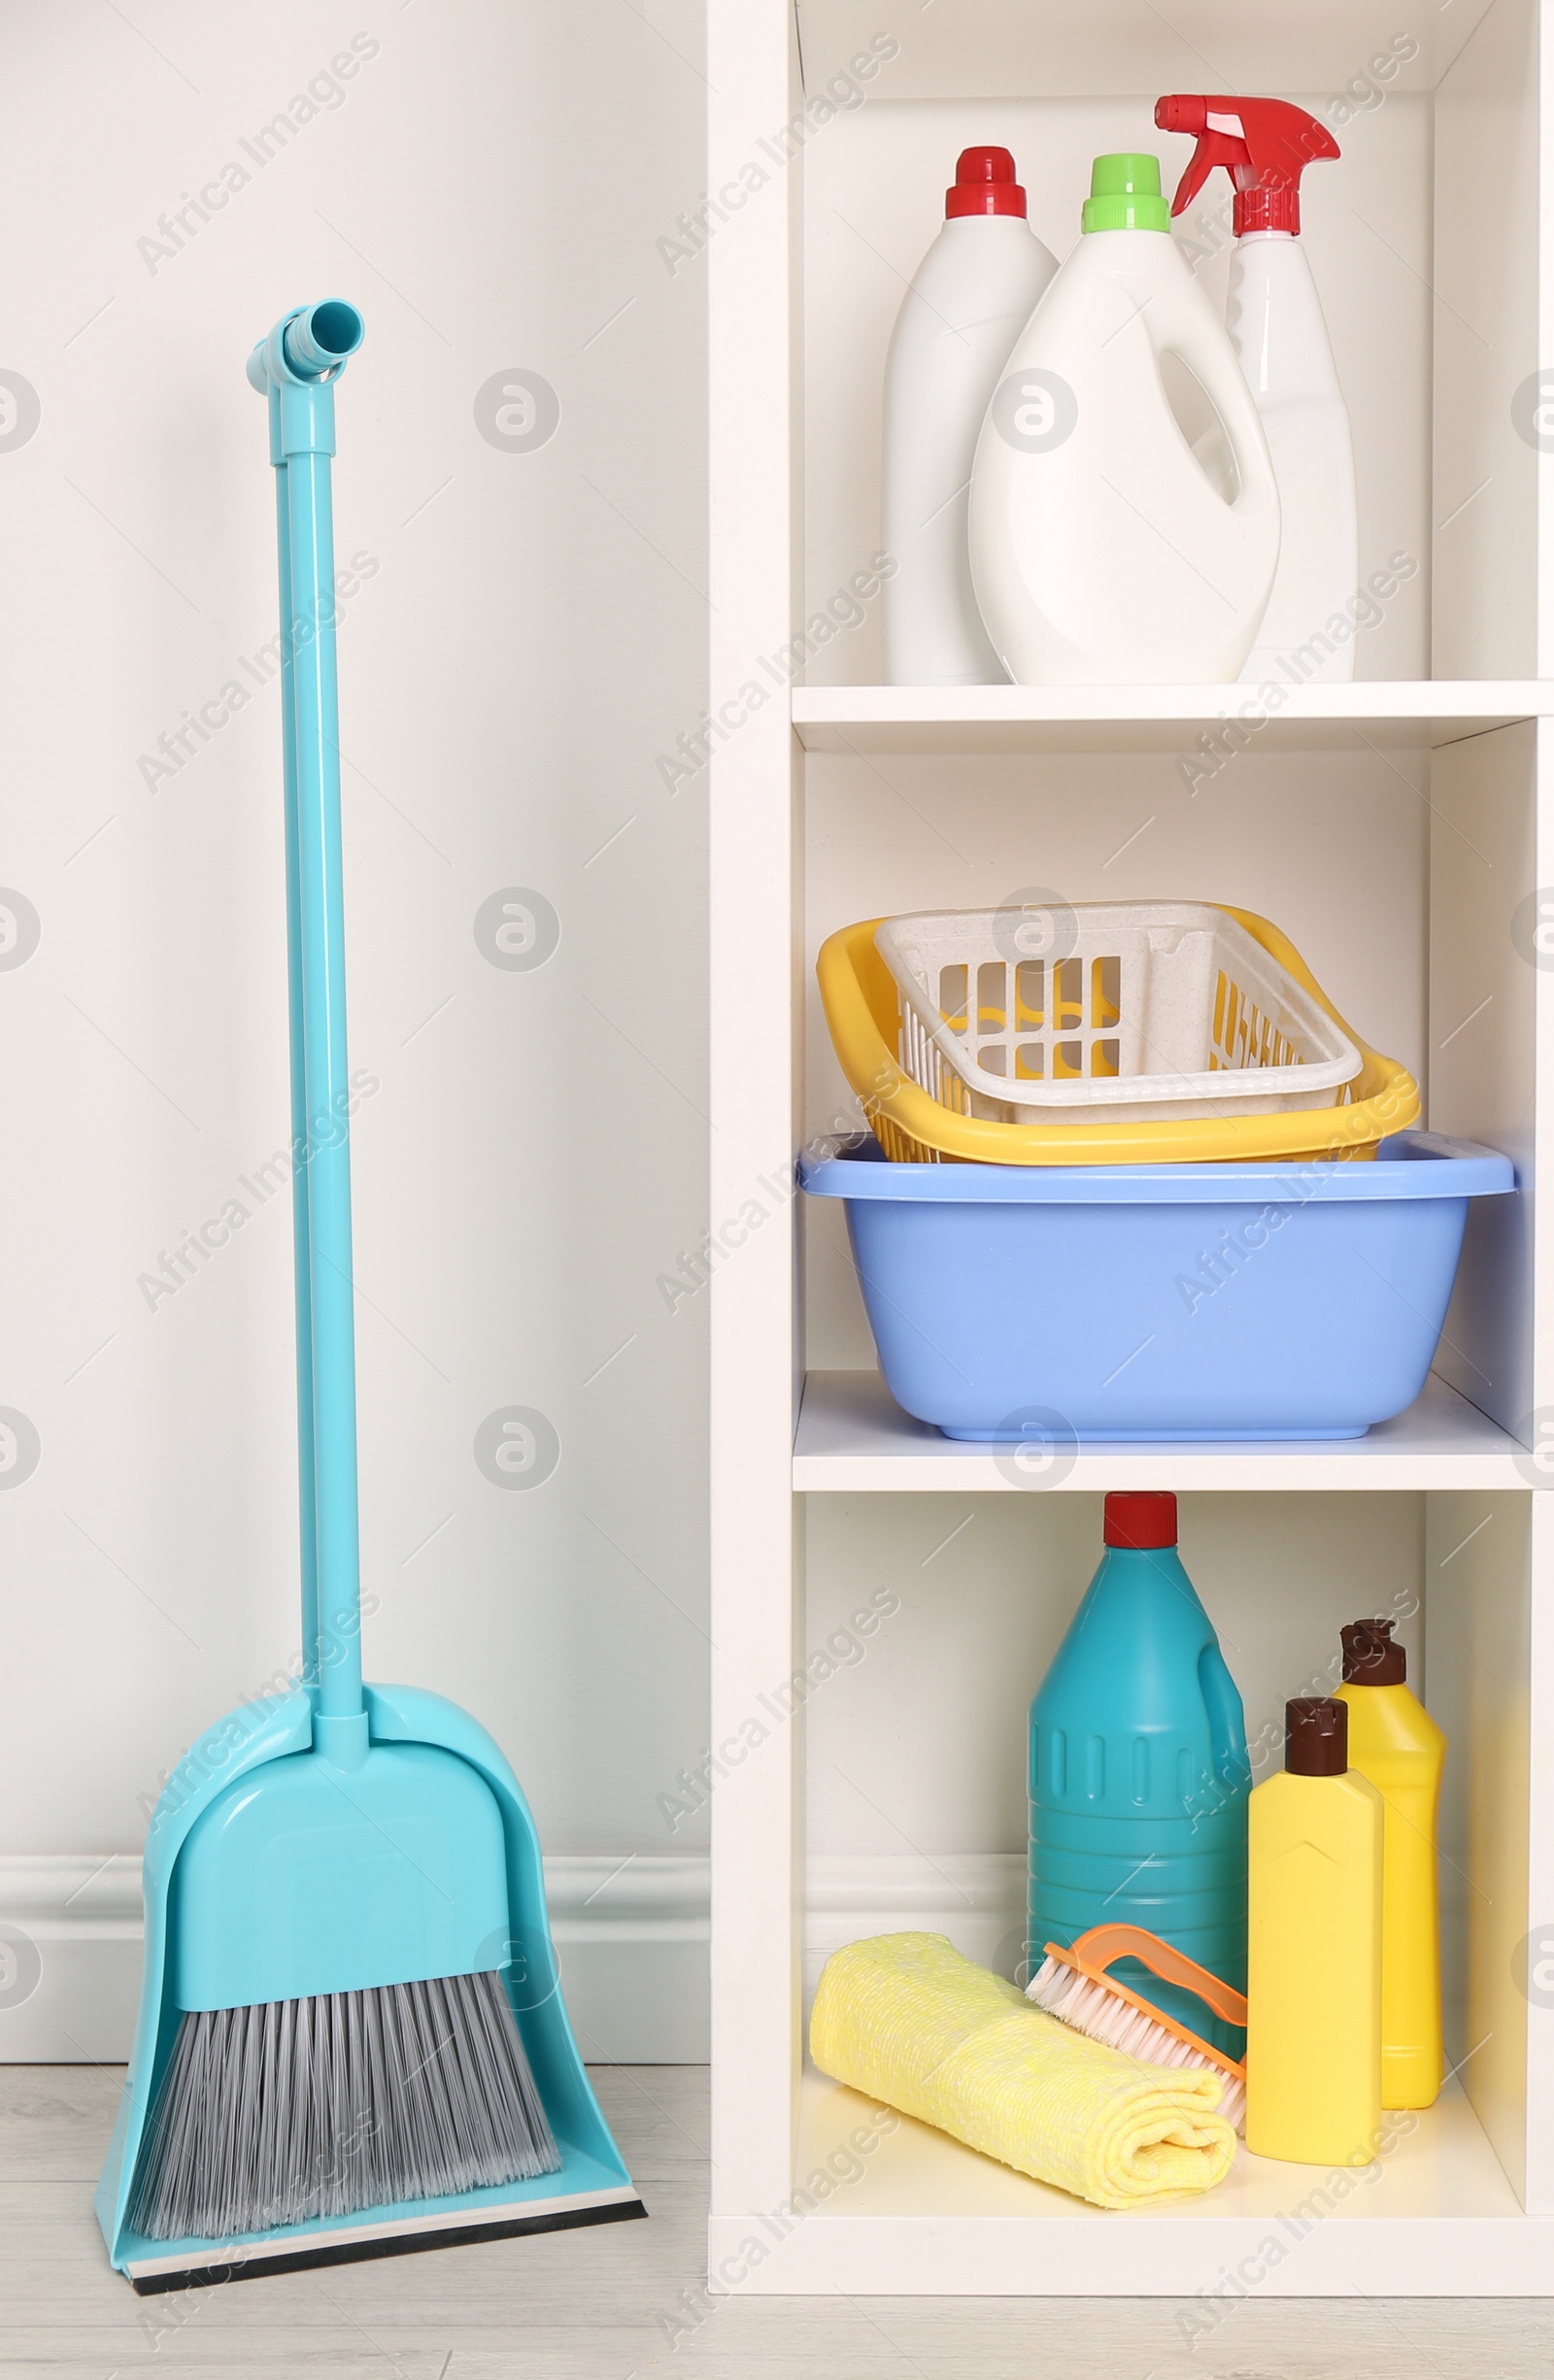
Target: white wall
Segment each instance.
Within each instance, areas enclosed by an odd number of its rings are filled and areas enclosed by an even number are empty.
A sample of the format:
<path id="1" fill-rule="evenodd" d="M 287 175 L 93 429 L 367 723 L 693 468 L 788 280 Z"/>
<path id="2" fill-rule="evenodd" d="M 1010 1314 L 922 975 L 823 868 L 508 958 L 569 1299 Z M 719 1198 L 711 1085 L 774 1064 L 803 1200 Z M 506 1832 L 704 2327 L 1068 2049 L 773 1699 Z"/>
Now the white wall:
<path id="1" fill-rule="evenodd" d="M 369 1674 L 415 1678 L 468 1704 L 504 1743 L 529 1792 L 548 1853 L 683 1855 L 702 1846 L 696 1823 L 671 1833 L 657 1799 L 704 1741 L 704 1393 L 701 1301 L 659 1289 L 704 1224 L 702 778 L 670 795 L 654 761 L 702 712 L 705 634 L 702 265 L 668 270 L 655 245 L 701 191 L 703 96 L 696 0 L 462 0 L 352 7 L 145 0 L 131 13 L 59 0 L 8 13 L 0 37 L 10 228 L 1 364 L 38 391 L 37 433 L 0 457 L 0 530 L 7 561 L 0 874 L 42 921 L 36 954 L 0 975 L 5 1253 L 0 1273 L 0 1399 L 38 1430 L 37 1471 L 0 1496 L 0 1619 L 10 1689 L 0 1743 L 0 1855 L 135 1852 L 147 1794 L 195 1733 L 297 1650 L 289 1197 L 259 1206 L 238 1184 L 287 1138 L 279 709 L 238 667 L 275 633 L 273 502 L 263 406 L 243 379 L 248 351 L 285 308 L 334 293 L 360 305 L 368 335 L 339 392 L 338 551 L 374 564 L 347 607 L 341 649 L 353 1059 L 379 1080 L 355 1127 L 364 1585 L 382 1600 L 366 1635 Z M 492 1486 L 472 1454 L 482 1419 L 510 1403 L 540 1408 L 560 1435 L 559 1468 L 526 1493 Z M 499 453 L 476 431 L 475 392 L 508 367 L 542 373 L 559 397 L 559 428 L 537 452 Z M 534 971 L 499 970 L 475 945 L 476 910 L 507 886 L 537 888 L 560 919 L 559 948 Z M 196 1278 L 150 1307 L 137 1278 L 234 1195 L 252 1214 Z M 253 698 L 152 790 L 139 757 L 235 677 Z M 358 67 L 262 166 L 244 147 L 356 37 Z M 232 160 L 250 176 L 166 256 L 138 245 Z"/>

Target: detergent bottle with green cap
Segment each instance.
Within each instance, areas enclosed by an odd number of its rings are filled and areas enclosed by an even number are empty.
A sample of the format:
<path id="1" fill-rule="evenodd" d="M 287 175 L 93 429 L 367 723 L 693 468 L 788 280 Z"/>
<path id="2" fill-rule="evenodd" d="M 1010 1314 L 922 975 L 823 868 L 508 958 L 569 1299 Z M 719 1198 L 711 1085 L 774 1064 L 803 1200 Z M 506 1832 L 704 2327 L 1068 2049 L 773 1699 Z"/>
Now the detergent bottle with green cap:
<path id="1" fill-rule="evenodd" d="M 1320 120 L 1293 103 L 1267 98 L 1169 95 L 1156 104 L 1158 127 L 1194 136 L 1199 144 L 1177 189 L 1171 213 L 1182 214 L 1219 166 L 1228 170 L 1236 192 L 1226 320 L 1268 440 L 1281 503 L 1283 535 L 1274 586 L 1257 640 L 1239 674 L 1245 683 L 1346 683 L 1353 678 L 1358 549 L 1355 469 L 1350 424 L 1310 264 L 1301 238 L 1301 175 L 1310 162 L 1339 157 L 1338 145 Z"/>
<path id="2" fill-rule="evenodd" d="M 1104 1557 L 1030 1706 L 1028 1956 L 1035 1972 L 1050 1942 L 1066 1947 L 1094 1926 L 1118 1922 L 1143 1927 L 1239 1992 L 1245 1982 L 1248 1766 L 1241 1700 L 1209 1620 L 1177 1553 L 1176 1498 L 1168 1492 L 1113 1492 L 1104 1498 Z M 1214 2046 L 1239 2059 L 1243 2035 L 1186 1988 L 1162 1981 L 1135 1960 L 1115 1966 L 1117 1979 Z"/>
<path id="3" fill-rule="evenodd" d="M 996 387 L 975 447 L 967 533 L 974 591 L 995 651 L 1017 684 L 1233 683 L 1251 651 L 1274 579 L 1280 537 L 1279 500 L 1267 439 L 1229 335 L 1172 242 L 1155 156 L 1126 153 L 1097 158 L 1079 241 L 1047 288 Z M 1200 451 L 1207 420 L 1218 453 L 1210 468 Z"/>

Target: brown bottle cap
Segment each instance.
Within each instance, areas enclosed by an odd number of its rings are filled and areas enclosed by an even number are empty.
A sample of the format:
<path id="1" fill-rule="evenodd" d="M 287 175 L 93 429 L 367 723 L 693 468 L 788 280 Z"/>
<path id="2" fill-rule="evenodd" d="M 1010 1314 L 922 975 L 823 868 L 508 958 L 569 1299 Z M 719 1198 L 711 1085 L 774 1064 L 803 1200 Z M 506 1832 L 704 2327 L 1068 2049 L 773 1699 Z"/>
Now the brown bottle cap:
<path id="1" fill-rule="evenodd" d="M 1340 1699 L 1326 1697 L 1297 1697 L 1287 1702 L 1286 1770 L 1292 1774 L 1307 1776 L 1337 1776 L 1347 1772 L 1347 1707 Z"/>
<path id="2" fill-rule="evenodd" d="M 1391 1641 L 1394 1623 L 1386 1619 L 1359 1621 L 1341 1627 L 1343 1682 L 1374 1686 L 1402 1684 L 1406 1680 L 1406 1650 Z"/>

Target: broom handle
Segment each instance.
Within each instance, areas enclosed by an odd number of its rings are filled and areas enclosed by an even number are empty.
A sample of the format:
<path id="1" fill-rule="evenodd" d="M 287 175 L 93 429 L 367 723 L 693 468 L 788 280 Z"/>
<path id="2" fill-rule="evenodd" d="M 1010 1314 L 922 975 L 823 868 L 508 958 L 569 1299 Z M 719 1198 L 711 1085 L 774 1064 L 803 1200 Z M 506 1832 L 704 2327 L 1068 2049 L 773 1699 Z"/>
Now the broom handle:
<path id="1" fill-rule="evenodd" d="M 315 1502 L 311 1290 L 309 1267 L 306 1068 L 303 1022 L 298 810 L 291 630 L 294 607 L 291 593 L 287 472 L 280 432 L 280 394 L 272 385 L 269 389 L 271 457 L 276 473 L 287 899 L 289 1046 L 291 1184 L 293 1226 L 299 1529 L 301 1581 L 303 1683 L 317 1686 L 319 1675 L 317 1525 Z"/>
<path id="2" fill-rule="evenodd" d="M 355 311 L 333 301 L 282 319 L 250 362 L 250 380 L 276 388 L 286 510 L 283 650 L 288 650 L 295 794 L 299 976 L 291 979 L 293 1041 L 299 993 L 304 1085 L 306 1255 L 312 1413 L 312 1491 L 316 1542 L 317 1710 L 321 1720 L 359 1723 L 345 1733 L 327 1728 L 330 1745 L 364 1733 L 361 1659 L 349 1103 L 330 469 L 334 435 L 332 381 L 362 336 Z"/>
<path id="3" fill-rule="evenodd" d="M 347 1032 L 330 493 L 328 451 L 317 448 L 288 451 L 287 469 L 293 601 L 293 714 L 295 722 L 306 1101 L 309 1136 L 307 1192 L 320 1641 L 319 1708 L 327 1716 L 354 1717 L 362 1710 L 359 1628 L 359 1564 Z"/>

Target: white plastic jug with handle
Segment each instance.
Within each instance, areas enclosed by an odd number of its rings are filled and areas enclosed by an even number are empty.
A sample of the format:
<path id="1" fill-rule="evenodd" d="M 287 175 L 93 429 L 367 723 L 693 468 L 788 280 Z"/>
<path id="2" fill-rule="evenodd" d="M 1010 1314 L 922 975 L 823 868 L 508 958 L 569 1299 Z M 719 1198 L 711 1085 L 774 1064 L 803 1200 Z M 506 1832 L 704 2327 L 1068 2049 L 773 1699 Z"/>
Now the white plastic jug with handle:
<path id="1" fill-rule="evenodd" d="M 975 592 L 993 645 L 1017 684 L 1233 683 L 1251 651 L 1273 583 L 1280 546 L 1280 505 L 1265 431 L 1228 334 L 1172 244 L 1155 157 L 1130 154 L 1097 158 L 1080 240 L 1037 307 L 995 393 L 977 444 L 970 497 L 969 549 Z"/>

